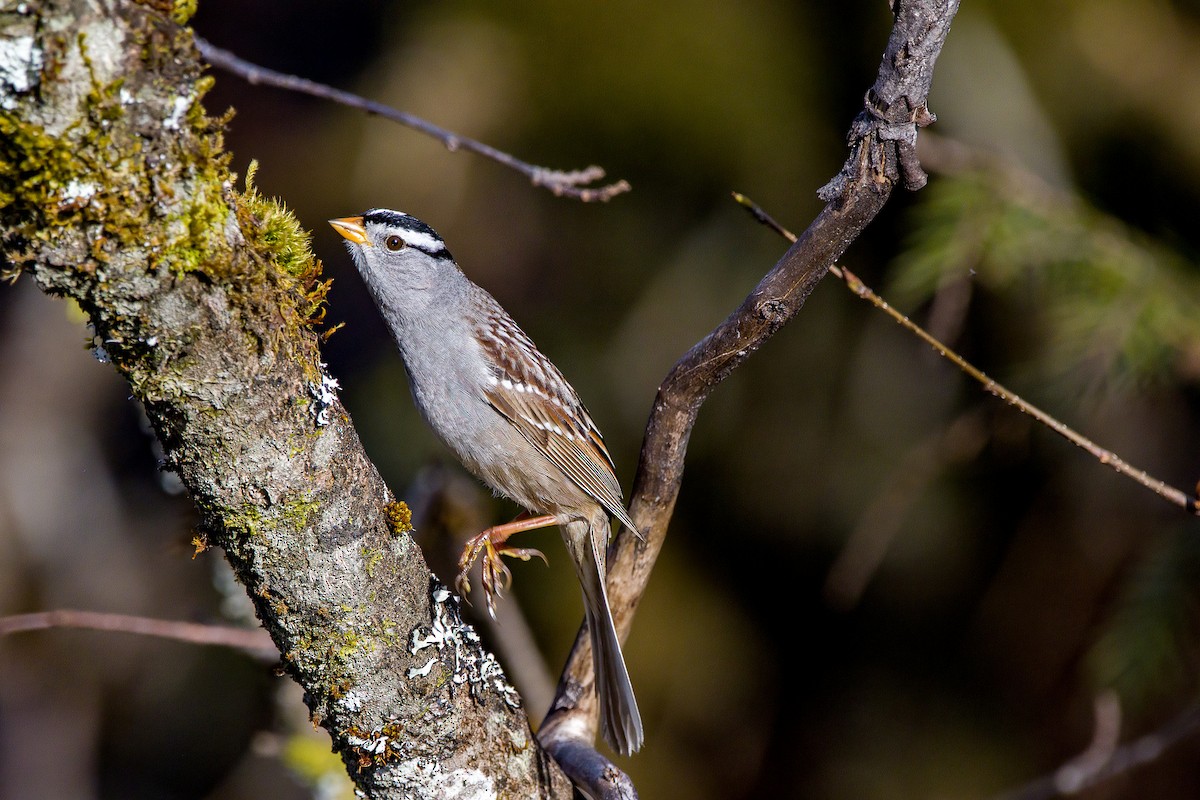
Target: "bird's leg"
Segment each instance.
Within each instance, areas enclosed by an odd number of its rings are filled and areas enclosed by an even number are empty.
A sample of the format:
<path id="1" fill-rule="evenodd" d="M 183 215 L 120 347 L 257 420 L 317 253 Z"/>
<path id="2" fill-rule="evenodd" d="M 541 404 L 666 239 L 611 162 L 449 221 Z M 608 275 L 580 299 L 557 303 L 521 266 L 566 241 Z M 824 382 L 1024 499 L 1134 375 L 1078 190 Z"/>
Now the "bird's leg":
<path id="1" fill-rule="evenodd" d="M 532 517 L 523 514 L 514 521 L 489 528 L 468 540 L 459 561 L 460 572 L 456 580 L 456 587 L 465 599 L 470 591 L 469 571 L 476 559 L 483 555 L 481 581 L 489 614 L 495 619 L 494 597 L 511 585 L 511 572 L 500 557 L 505 556 L 527 560 L 535 556 L 539 557 L 548 564 L 545 555 L 537 549 L 512 547 L 506 544 L 509 537 L 519 532 L 555 525 L 559 521 L 553 516 L 547 515 Z"/>

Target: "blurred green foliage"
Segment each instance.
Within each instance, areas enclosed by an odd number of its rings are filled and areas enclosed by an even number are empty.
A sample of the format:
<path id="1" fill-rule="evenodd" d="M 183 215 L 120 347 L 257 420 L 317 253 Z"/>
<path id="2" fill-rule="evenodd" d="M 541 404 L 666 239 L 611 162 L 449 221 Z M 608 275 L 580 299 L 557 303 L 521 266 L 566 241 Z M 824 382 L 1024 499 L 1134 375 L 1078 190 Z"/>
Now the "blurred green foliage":
<path id="1" fill-rule="evenodd" d="M 1093 208 L 1080 196 L 1050 189 L 1038 179 L 1015 169 L 966 172 L 934 181 L 913 212 L 905 249 L 895 260 L 888 295 L 906 304 L 927 300 L 950 282 L 963 281 L 1028 309 L 1021 321 L 1037 336 L 1038 348 L 1026 354 L 1027 366 L 1040 381 L 1066 381 L 1061 393 L 1104 386 L 1127 391 L 1154 383 L 1195 382 L 1200 358 L 1200 269 L 1175 250 Z"/>
<path id="2" fill-rule="evenodd" d="M 1132 570 L 1114 604 L 1115 610 L 1090 654 L 1090 665 L 1097 686 L 1115 689 L 1138 721 L 1174 713 L 1180 696 L 1195 695 L 1200 683 L 1200 541 L 1191 529 L 1175 529 L 1156 538 L 1154 546 Z"/>

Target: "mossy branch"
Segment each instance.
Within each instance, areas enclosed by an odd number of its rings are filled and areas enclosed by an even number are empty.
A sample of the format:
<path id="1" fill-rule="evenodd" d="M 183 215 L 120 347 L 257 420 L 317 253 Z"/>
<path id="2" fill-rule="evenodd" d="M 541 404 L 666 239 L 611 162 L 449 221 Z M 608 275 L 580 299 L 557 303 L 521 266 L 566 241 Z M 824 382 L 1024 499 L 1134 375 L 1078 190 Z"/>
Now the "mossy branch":
<path id="1" fill-rule="evenodd" d="M 200 514 L 204 539 L 223 548 L 292 676 L 303 685 L 312 716 L 326 728 L 364 797 L 444 797 L 446 786 L 476 787 L 481 795 L 566 797 L 570 786 L 537 748 L 521 705 L 499 668 L 459 616 L 454 599 L 436 583 L 400 520 L 390 492 L 365 454 L 319 360 L 317 325 L 326 289 L 305 233 L 281 204 L 260 196 L 249 179 L 239 192 L 223 148 L 221 120 L 208 117 L 201 103 L 207 85 L 190 30 L 181 27 L 194 3 L 85 0 L 30 0 L 0 5 L 0 212 L 3 266 L 8 276 L 26 275 L 47 293 L 74 298 L 85 311 L 114 366 L 127 378 Z"/>

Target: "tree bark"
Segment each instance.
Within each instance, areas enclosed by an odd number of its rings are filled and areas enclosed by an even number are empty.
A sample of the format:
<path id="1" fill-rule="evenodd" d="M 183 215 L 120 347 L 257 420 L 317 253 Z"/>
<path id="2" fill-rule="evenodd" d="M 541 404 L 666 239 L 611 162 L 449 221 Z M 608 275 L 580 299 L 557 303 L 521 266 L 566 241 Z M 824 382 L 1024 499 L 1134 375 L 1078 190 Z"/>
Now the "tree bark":
<path id="1" fill-rule="evenodd" d="M 0 234 L 6 271 L 27 274 L 46 292 L 75 299 L 89 316 L 100 345 L 145 407 L 168 458 L 196 504 L 208 542 L 223 548 L 281 653 L 286 670 L 304 687 L 312 715 L 328 732 L 365 797 L 568 797 L 572 789 L 560 771 L 537 746 L 518 696 L 458 612 L 457 601 L 432 576 L 403 524 L 401 510 L 366 455 L 322 368 L 312 323 L 325 293 L 305 235 L 284 210 L 251 190 L 236 191 L 222 146 L 221 124 L 206 115 L 200 102 L 207 85 L 185 18 L 187 3 L 86 0 L 0 0 Z"/>

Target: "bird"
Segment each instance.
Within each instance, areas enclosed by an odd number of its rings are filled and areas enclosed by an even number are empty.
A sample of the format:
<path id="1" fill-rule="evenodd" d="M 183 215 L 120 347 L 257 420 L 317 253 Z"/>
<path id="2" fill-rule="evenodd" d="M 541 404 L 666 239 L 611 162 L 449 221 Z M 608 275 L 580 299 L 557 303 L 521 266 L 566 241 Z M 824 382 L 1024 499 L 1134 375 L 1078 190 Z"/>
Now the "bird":
<path id="1" fill-rule="evenodd" d="M 600 708 L 601 734 L 623 756 L 639 750 L 644 738 L 642 722 L 605 591 L 606 556 L 612 518 L 642 539 L 626 510 L 612 460 L 598 428 L 573 387 L 493 297 L 464 274 L 440 236 L 419 218 L 397 211 L 377 207 L 356 216 L 328 220 L 340 234 L 403 359 L 414 403 L 426 422 L 469 471 L 498 494 L 507 496 L 530 513 L 470 538 L 459 562 L 458 588 L 465 598 L 470 589 L 468 569 L 482 553 L 482 584 L 489 611 L 494 614 L 494 597 L 511 582 L 511 573 L 500 556 L 546 559 L 540 551 L 509 546 L 507 539 L 518 532 L 557 524 L 581 585 Z"/>

